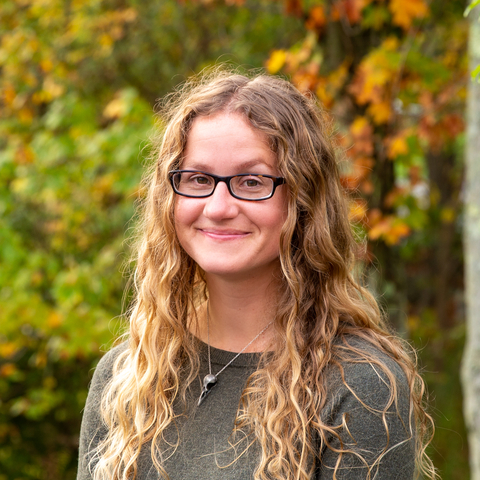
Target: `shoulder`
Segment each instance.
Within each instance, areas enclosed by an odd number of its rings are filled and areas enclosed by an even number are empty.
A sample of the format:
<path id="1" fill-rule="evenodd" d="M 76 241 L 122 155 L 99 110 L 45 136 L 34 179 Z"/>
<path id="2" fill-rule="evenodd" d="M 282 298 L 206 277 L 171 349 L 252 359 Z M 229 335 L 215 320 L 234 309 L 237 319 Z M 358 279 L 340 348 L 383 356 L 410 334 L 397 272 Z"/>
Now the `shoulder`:
<path id="1" fill-rule="evenodd" d="M 328 367 L 326 374 L 326 390 L 327 398 L 321 413 L 322 419 L 334 434 L 327 438 L 321 456 L 321 474 L 317 478 L 332 478 L 333 472 L 337 470 L 337 478 L 368 478 L 367 471 L 372 472 L 371 476 L 382 480 L 396 478 L 404 480 L 413 478 L 415 459 L 415 431 L 414 420 L 411 414 L 411 395 L 407 377 L 398 361 L 384 351 L 364 339 L 348 337 L 345 342 L 341 342 L 335 355 L 337 360 Z M 337 453 L 343 450 L 343 456 Z"/>
<path id="2" fill-rule="evenodd" d="M 331 386 L 343 384 L 351 389 L 370 396 L 375 392 L 383 391 L 388 393 L 393 389 L 401 395 L 409 394 L 409 387 L 407 377 L 399 362 L 391 355 L 363 338 L 348 336 L 334 345 L 334 356 L 335 360 L 328 368 L 327 374 L 328 382 Z"/>
<path id="3" fill-rule="evenodd" d="M 91 382 L 83 415 L 80 435 L 79 450 L 79 466 L 77 476 L 77 480 L 91 480 L 90 463 L 94 455 L 95 449 L 108 432 L 103 420 L 100 407 L 104 390 L 112 378 L 114 365 L 119 356 L 127 350 L 128 346 L 126 341 L 106 353 L 100 360 L 96 368 Z"/>
<path id="4" fill-rule="evenodd" d="M 104 389 L 111 379 L 113 375 L 113 371 L 116 360 L 128 349 L 128 342 L 124 342 L 108 351 L 100 360 L 96 366 L 89 390 L 87 402 L 87 408 L 94 405 L 98 406 L 101 400 L 101 397 Z"/>
<path id="5" fill-rule="evenodd" d="M 333 424 L 341 423 L 346 416 L 353 422 L 366 429 L 372 428 L 379 420 L 384 421 L 386 415 L 400 429 L 411 424 L 410 417 L 411 393 L 407 377 L 399 362 L 387 353 L 368 341 L 357 337 L 347 337 L 342 341 L 336 344 L 334 354 L 336 360 L 329 365 L 326 372 L 326 388 L 327 394 L 325 406 L 322 415 L 327 422 Z"/>
<path id="6" fill-rule="evenodd" d="M 100 360 L 97 365 L 95 369 L 94 378 L 103 379 L 107 381 L 112 377 L 114 365 L 116 361 L 123 353 L 127 351 L 129 342 L 125 341 L 108 351 Z"/>

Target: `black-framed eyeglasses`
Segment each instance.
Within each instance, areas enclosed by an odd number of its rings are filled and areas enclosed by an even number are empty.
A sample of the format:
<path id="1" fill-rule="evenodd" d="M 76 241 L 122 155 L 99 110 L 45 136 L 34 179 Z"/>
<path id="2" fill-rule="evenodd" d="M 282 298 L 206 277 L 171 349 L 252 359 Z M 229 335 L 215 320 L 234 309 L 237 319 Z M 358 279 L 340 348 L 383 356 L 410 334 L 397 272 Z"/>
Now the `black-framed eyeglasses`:
<path id="1" fill-rule="evenodd" d="M 245 173 L 232 176 L 223 177 L 200 171 L 192 170 L 171 170 L 169 174 L 170 181 L 175 193 L 183 196 L 197 198 L 204 198 L 212 195 L 219 182 L 224 182 L 227 186 L 230 194 L 234 197 L 238 199 L 250 201 L 258 201 L 265 200 L 272 197 L 276 189 L 276 187 L 285 183 L 284 177 L 277 177 L 269 175 Z"/>

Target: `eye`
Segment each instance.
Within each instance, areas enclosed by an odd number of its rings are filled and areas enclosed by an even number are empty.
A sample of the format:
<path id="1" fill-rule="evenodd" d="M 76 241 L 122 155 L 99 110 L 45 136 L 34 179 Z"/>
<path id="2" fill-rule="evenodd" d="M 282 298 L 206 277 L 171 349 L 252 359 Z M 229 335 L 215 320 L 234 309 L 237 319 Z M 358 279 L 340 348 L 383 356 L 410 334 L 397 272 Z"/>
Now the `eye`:
<path id="1" fill-rule="evenodd" d="M 210 183 L 210 181 L 208 177 L 202 176 L 196 176 L 191 179 L 191 180 L 196 182 L 197 183 L 202 185 L 206 185 Z"/>
<path id="2" fill-rule="evenodd" d="M 206 186 L 211 185 L 212 181 L 211 177 L 208 176 L 200 173 L 189 173 L 187 177 L 186 175 L 185 181 L 190 184 L 200 186 Z"/>
<path id="3" fill-rule="evenodd" d="M 244 184 L 248 187 L 254 187 L 259 186 L 260 182 L 257 179 L 249 178 L 245 180 Z"/>
<path id="4" fill-rule="evenodd" d="M 269 179 L 261 176 L 251 175 L 249 176 L 236 177 L 238 178 L 240 188 L 247 189 L 256 189 L 265 187 Z"/>

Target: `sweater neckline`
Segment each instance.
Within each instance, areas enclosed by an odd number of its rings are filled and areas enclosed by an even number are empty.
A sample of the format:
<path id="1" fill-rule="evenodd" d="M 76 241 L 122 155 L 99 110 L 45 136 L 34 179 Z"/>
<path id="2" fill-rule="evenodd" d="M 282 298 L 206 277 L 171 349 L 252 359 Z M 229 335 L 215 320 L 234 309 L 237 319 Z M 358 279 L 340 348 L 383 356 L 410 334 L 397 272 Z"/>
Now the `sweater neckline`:
<path id="1" fill-rule="evenodd" d="M 262 353 L 260 352 L 253 352 L 249 353 L 241 353 L 228 367 L 248 367 L 257 366 Z M 227 365 L 238 353 L 219 349 L 211 346 L 210 349 L 212 365 L 223 366 Z M 208 345 L 204 342 L 196 337 L 195 338 L 198 345 L 201 361 L 208 363 Z"/>

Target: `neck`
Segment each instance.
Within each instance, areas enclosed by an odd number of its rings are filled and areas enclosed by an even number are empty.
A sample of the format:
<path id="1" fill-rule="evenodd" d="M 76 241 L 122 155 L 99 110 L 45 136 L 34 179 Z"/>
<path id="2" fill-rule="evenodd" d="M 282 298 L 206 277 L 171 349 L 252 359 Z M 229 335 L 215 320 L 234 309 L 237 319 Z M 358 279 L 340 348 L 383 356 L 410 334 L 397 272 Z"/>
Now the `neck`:
<path id="1" fill-rule="evenodd" d="M 267 282 L 259 282 L 253 277 L 244 282 L 236 282 L 232 285 L 226 280 L 207 276 L 207 282 L 209 294 L 209 340 L 211 346 L 228 351 L 239 352 L 267 326 L 275 317 L 278 286 L 271 280 Z M 274 328 L 270 327 L 244 351 L 247 352 L 261 352 L 269 347 L 274 336 Z M 207 343 L 207 315 L 206 306 L 200 317 L 200 338 Z"/>

